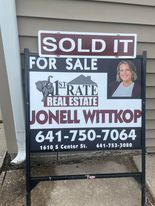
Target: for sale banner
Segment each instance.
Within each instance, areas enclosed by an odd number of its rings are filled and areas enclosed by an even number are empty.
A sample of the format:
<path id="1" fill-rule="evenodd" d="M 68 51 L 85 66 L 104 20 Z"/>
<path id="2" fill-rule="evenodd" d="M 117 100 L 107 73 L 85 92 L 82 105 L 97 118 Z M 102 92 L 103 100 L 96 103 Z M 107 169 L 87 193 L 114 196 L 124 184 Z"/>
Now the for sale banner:
<path id="1" fill-rule="evenodd" d="M 27 60 L 28 64 L 27 73 L 29 79 L 29 83 L 30 123 L 30 140 L 32 152 L 41 151 L 48 151 L 89 150 L 104 150 L 137 149 L 141 147 L 142 113 L 141 80 L 142 71 L 142 58 L 137 58 L 132 60 L 124 59 L 81 58 L 42 57 L 30 53 Z"/>

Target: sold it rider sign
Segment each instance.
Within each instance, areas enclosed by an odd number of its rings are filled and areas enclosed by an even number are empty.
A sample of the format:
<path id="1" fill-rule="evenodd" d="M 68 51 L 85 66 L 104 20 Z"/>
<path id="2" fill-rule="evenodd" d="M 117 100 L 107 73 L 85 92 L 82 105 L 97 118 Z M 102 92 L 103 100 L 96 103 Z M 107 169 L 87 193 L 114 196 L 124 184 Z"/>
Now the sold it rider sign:
<path id="1" fill-rule="evenodd" d="M 93 33 L 71 32 L 43 31 L 39 31 L 38 35 L 39 55 L 43 57 L 67 57 L 72 56 L 77 57 L 87 57 L 96 56 L 99 58 L 116 58 L 114 57 L 121 58 L 127 57 L 130 58 L 135 58 L 136 54 L 136 50 L 137 36 L 136 34 L 123 34 L 117 33 L 119 34 L 109 33 L 111 34 L 105 33 Z"/>

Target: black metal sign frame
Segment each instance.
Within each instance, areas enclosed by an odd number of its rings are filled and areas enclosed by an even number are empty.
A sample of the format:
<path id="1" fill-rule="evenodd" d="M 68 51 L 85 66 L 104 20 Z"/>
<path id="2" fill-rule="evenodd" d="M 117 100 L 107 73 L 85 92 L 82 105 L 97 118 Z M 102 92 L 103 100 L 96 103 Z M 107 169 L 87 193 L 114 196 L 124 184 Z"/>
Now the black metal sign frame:
<path id="1" fill-rule="evenodd" d="M 95 177 L 95 179 L 100 178 L 116 178 L 133 177 L 140 182 L 141 186 L 141 206 L 145 206 L 145 151 L 145 99 L 145 91 L 146 83 L 145 85 L 146 77 L 146 51 L 145 53 L 144 51 L 142 56 L 137 56 L 137 58 L 141 59 L 142 63 L 141 79 L 141 83 L 142 89 L 141 87 L 142 107 L 142 119 L 141 140 L 141 147 L 137 147 L 131 148 L 131 150 L 138 149 L 142 150 L 141 151 L 141 157 L 142 167 L 141 172 L 119 173 L 97 174 L 82 174 L 72 175 L 50 176 L 41 176 L 35 177 L 31 176 L 31 154 L 39 151 L 32 150 L 31 147 L 31 136 L 32 134 L 30 130 L 30 95 L 29 93 L 30 89 L 30 85 L 29 72 L 27 71 L 29 67 L 29 63 L 28 61 L 30 54 L 28 49 L 25 49 L 24 54 L 25 58 L 25 100 L 26 122 L 26 205 L 29 206 L 31 205 L 31 190 L 41 181 L 52 181 L 63 180 L 84 179 L 92 179 L 92 177 Z M 103 148 L 99 150 L 108 150 L 108 148 Z M 125 148 L 121 148 L 122 151 Z"/>

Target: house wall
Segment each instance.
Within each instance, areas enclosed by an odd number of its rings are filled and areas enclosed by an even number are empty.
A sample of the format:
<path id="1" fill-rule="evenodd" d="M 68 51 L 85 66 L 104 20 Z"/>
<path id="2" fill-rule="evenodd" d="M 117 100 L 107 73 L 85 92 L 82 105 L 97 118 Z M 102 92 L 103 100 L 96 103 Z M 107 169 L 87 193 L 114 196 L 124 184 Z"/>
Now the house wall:
<path id="1" fill-rule="evenodd" d="M 0 86 L 0 114 L 1 112 L 0 119 L 0 151 L 1 153 L 3 149 L 7 150 L 11 153 L 13 153 L 18 150 L 17 149 L 16 144 L 15 131 L 13 117 L 11 101 L 10 93 L 6 69 L 5 55 L 4 54 L 2 36 L 0 31 Z M 6 123 L 3 125 L 2 121 Z M 3 118 L 2 116 L 3 113 Z"/>
<path id="2" fill-rule="evenodd" d="M 31 52 L 38 52 L 37 43 L 37 34 L 38 30 L 49 30 L 89 32 L 118 33 L 137 33 L 138 37 L 138 48 L 137 54 L 141 54 L 145 49 L 147 52 L 147 56 L 146 95 L 147 98 L 146 103 L 146 143 L 148 151 L 155 151 L 155 71 L 154 67 L 155 63 L 155 0 L 140 0 L 142 1 L 134 0 L 87 0 L 83 1 L 79 0 L 36 0 L 17 0 L 16 3 L 20 45 L 21 54 L 25 48 L 29 48 Z"/>

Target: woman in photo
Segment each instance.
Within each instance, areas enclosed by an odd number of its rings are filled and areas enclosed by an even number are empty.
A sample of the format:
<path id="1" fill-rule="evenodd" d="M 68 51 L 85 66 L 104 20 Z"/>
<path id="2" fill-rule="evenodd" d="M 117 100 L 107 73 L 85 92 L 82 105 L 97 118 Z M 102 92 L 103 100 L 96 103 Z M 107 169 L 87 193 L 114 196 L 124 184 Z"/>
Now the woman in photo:
<path id="1" fill-rule="evenodd" d="M 111 97 L 127 97 L 136 98 L 140 98 L 141 94 L 139 86 L 136 81 L 137 79 L 136 68 L 134 64 L 130 61 L 122 61 L 118 64 L 117 69 L 116 82 L 111 85 L 110 88 Z"/>

